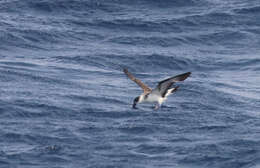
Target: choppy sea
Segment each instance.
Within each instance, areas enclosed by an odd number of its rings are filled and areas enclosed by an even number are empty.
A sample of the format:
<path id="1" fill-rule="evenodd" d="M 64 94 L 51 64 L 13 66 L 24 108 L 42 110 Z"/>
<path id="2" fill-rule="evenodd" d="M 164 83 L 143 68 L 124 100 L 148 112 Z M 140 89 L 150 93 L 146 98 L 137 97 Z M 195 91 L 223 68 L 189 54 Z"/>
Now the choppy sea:
<path id="1" fill-rule="evenodd" d="M 254 0 L 50 0 L 0 0 L 0 168 L 7 168 L 130 168 L 243 168 L 260 168 L 260 0 Z M 140 105 L 138 110 L 131 109 L 132 100 L 143 91 L 123 74 L 122 68 L 127 68 L 150 87 L 155 87 L 157 82 L 171 76 L 190 71 L 193 75 L 183 82 L 179 83 L 179 91 L 169 97 L 166 103 L 157 111 L 152 110 L 150 105 Z"/>

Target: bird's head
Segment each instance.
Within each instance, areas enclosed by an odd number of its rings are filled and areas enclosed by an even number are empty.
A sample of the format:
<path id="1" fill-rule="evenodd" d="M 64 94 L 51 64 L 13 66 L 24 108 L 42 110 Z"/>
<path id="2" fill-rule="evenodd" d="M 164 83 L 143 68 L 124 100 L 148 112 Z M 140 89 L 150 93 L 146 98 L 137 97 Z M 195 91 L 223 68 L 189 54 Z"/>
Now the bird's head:
<path id="1" fill-rule="evenodd" d="M 140 96 L 139 96 L 135 98 L 133 102 L 133 106 L 131 106 L 135 109 L 137 109 L 137 107 L 136 106 L 139 101 Z"/>

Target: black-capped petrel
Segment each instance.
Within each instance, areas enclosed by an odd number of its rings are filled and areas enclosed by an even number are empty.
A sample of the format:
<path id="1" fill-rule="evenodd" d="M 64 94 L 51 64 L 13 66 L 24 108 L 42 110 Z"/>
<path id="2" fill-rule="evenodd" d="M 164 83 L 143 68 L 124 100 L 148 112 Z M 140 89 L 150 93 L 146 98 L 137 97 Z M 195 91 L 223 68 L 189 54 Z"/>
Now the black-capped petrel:
<path id="1" fill-rule="evenodd" d="M 172 77 L 166 79 L 162 81 L 160 81 L 155 89 L 152 89 L 150 88 L 138 79 L 133 76 L 127 69 L 123 69 L 124 72 L 128 77 L 142 88 L 144 92 L 139 96 L 134 99 L 133 106 L 131 107 L 136 108 L 137 103 L 146 103 L 144 102 L 152 103 L 156 103 L 155 109 L 158 109 L 161 105 L 167 98 L 168 96 L 177 90 L 179 86 L 172 87 L 172 85 L 176 82 L 183 81 L 188 77 L 190 76 L 191 72 L 189 72 Z"/>

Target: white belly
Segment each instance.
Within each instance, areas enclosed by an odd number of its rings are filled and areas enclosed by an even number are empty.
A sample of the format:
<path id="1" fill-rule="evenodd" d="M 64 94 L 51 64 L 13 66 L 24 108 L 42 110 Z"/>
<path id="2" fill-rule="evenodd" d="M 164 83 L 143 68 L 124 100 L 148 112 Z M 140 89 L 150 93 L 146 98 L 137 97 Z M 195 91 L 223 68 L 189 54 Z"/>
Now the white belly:
<path id="1" fill-rule="evenodd" d="M 153 94 L 149 95 L 148 96 L 144 101 L 147 102 L 158 102 L 161 97 L 157 95 Z"/>
<path id="2" fill-rule="evenodd" d="M 152 95 L 147 95 L 149 96 L 145 99 L 144 100 L 143 102 L 146 103 L 159 103 L 160 105 L 166 100 L 166 96 L 165 98 L 162 98 L 161 96 L 154 94 L 150 94 Z"/>
<path id="3" fill-rule="evenodd" d="M 164 98 L 157 94 L 149 94 L 147 98 L 145 99 L 144 97 L 143 102 L 155 103 L 159 103 L 161 105 L 167 98 L 172 92 L 175 88 L 171 88 L 173 89 L 169 89 L 166 94 Z"/>

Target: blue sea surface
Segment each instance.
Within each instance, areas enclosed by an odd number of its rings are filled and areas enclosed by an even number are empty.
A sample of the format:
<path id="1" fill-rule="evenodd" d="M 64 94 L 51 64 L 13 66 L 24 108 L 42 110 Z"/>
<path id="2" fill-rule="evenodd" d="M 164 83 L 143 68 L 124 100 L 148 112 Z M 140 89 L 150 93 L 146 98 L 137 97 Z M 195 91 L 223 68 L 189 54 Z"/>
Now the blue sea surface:
<path id="1" fill-rule="evenodd" d="M 0 168 L 157 168 L 260 168 L 260 0 L 255 0 L 0 0 Z M 150 87 L 155 87 L 160 80 L 191 70 L 192 74 L 186 81 L 176 84 L 181 87 L 177 92 L 170 96 L 159 110 L 154 111 L 151 105 L 139 105 L 137 110 L 131 108 L 133 99 L 143 91 L 121 71 L 125 67 Z"/>

